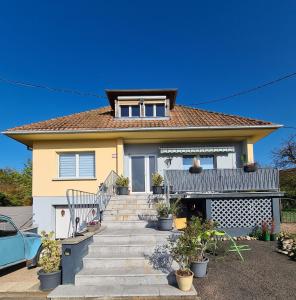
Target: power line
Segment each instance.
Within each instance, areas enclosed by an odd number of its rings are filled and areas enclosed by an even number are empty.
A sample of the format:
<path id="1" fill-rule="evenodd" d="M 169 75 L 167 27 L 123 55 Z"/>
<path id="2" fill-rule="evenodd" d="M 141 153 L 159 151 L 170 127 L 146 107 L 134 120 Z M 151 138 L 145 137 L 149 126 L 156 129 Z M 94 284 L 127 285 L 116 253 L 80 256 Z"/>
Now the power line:
<path id="1" fill-rule="evenodd" d="M 266 87 L 272 85 L 289 78 L 296 76 L 296 72 L 294 72 L 273 80 L 262 84 L 255 87 L 240 91 L 225 97 L 218 98 L 211 100 L 200 102 L 187 104 L 193 106 L 206 104 L 219 102 L 222 101 L 228 100 L 233 98 L 236 97 L 247 94 Z"/>
<path id="2" fill-rule="evenodd" d="M 74 94 L 78 96 L 87 97 L 93 97 L 102 99 L 106 99 L 106 96 L 99 95 L 94 93 L 78 91 L 79 90 L 60 88 L 50 87 L 50 86 L 32 83 L 25 82 L 14 80 L 9 79 L 2 77 L 0 77 L 0 81 L 13 85 L 24 87 L 33 88 L 44 89 L 53 92 L 67 93 Z"/>

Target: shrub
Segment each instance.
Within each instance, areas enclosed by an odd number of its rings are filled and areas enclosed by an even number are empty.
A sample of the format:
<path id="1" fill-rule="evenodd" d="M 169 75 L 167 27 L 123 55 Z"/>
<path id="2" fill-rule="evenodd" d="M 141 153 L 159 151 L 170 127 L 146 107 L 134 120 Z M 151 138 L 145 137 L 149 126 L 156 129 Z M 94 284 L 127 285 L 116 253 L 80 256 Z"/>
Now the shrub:
<path id="1" fill-rule="evenodd" d="M 166 201 L 162 201 L 158 203 L 157 202 L 156 209 L 158 217 L 168 218 L 171 215 L 176 216 L 177 212 L 178 213 L 180 207 L 179 203 L 180 204 L 181 199 L 178 199 L 174 201 L 169 205 Z"/>
<path id="2" fill-rule="evenodd" d="M 58 271 L 60 266 L 60 251 L 58 241 L 54 240 L 53 238 L 54 232 L 47 233 L 44 231 L 41 232 L 42 240 L 42 249 L 43 247 L 41 254 L 42 254 L 39 260 L 39 265 L 45 273 L 50 273 Z"/>
<path id="3" fill-rule="evenodd" d="M 153 186 L 161 186 L 163 183 L 163 177 L 158 173 L 153 173 L 152 176 L 152 180 Z"/>
<path id="4" fill-rule="evenodd" d="M 115 182 L 117 186 L 122 187 L 128 187 L 129 183 L 129 178 L 127 177 L 125 177 L 122 175 L 120 176 L 116 179 L 116 182 Z"/>

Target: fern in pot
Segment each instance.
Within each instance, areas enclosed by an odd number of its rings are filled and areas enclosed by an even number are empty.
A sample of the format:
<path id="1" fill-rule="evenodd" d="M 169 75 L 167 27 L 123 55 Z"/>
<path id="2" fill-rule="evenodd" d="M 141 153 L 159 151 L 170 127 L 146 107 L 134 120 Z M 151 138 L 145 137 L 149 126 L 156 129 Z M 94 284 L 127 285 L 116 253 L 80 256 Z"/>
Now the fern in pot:
<path id="1" fill-rule="evenodd" d="M 152 186 L 153 194 L 163 194 L 163 178 L 159 173 L 155 173 L 153 174 L 152 175 Z"/>
<path id="2" fill-rule="evenodd" d="M 42 250 L 40 254 L 39 262 L 38 265 L 42 268 L 38 272 L 38 277 L 40 281 L 40 289 L 44 291 L 51 290 L 55 288 L 61 284 L 60 255 L 60 250 L 58 242 L 53 238 L 54 232 L 47 233 L 44 231 L 41 232 L 42 240 Z"/>
<path id="3" fill-rule="evenodd" d="M 172 229 L 173 225 L 173 218 L 177 213 L 179 209 L 179 205 L 180 199 L 178 199 L 169 204 L 168 202 L 164 200 L 160 202 L 156 205 L 156 208 L 158 220 L 158 229 L 162 231 L 169 231 Z"/>
<path id="4" fill-rule="evenodd" d="M 122 175 L 118 177 L 115 183 L 117 187 L 117 194 L 120 195 L 128 195 L 129 189 L 128 191 L 129 182 L 129 178 L 127 177 L 125 177 Z"/>

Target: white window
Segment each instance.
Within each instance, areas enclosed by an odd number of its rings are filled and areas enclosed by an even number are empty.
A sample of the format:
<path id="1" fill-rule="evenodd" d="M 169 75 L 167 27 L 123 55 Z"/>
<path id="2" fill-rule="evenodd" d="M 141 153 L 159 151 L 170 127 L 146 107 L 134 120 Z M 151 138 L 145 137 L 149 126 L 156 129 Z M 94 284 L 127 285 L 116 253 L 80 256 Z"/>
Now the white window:
<path id="1" fill-rule="evenodd" d="M 165 117 L 165 104 L 160 103 L 158 104 L 151 104 L 147 103 L 149 104 L 145 104 L 145 117 Z"/>
<path id="2" fill-rule="evenodd" d="M 184 155 L 183 158 L 183 168 L 184 170 L 188 170 L 193 164 L 193 162 L 194 158 L 199 159 L 201 167 L 204 169 L 214 169 L 215 167 L 215 156 L 213 155 L 202 155 L 198 156 L 188 155 Z"/>
<path id="3" fill-rule="evenodd" d="M 120 116 L 123 117 L 131 117 L 136 118 L 134 117 L 139 117 L 141 116 L 140 111 L 140 105 L 121 105 L 120 108 Z"/>
<path id="4" fill-rule="evenodd" d="M 77 153 L 69 152 L 67 153 L 59 153 L 59 178 L 95 178 L 95 152 L 83 152 Z"/>

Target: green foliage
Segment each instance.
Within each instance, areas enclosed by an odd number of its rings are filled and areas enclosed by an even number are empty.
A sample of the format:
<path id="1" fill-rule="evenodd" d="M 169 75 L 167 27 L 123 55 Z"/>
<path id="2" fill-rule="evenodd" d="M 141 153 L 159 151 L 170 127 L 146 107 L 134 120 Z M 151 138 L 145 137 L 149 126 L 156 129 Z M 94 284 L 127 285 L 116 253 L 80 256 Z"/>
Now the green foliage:
<path id="1" fill-rule="evenodd" d="M 282 205 L 283 209 L 285 209 L 296 208 L 296 168 L 292 168 L 294 169 L 280 170 L 279 176 L 280 174 L 280 186 L 281 190 L 285 192 L 287 198 L 292 198 L 290 199 L 282 199 Z"/>
<path id="2" fill-rule="evenodd" d="M 129 178 L 127 177 L 125 177 L 122 175 L 120 176 L 116 179 L 116 182 L 115 182 L 117 186 L 122 187 L 128 187 L 129 183 Z"/>
<path id="3" fill-rule="evenodd" d="M 170 215 L 175 216 L 176 216 L 180 208 L 180 203 L 181 199 L 176 199 L 178 200 L 172 201 L 170 205 L 165 201 L 161 201 L 157 203 L 156 208 L 157 213 L 158 217 L 168 218 Z"/>
<path id="4" fill-rule="evenodd" d="M 262 229 L 258 226 L 256 226 L 252 231 L 250 234 L 250 237 L 253 237 L 257 239 L 258 240 L 262 239 L 262 234 L 263 236 L 262 231 Z"/>
<path id="5" fill-rule="evenodd" d="M 163 177 L 158 173 L 153 173 L 152 176 L 152 182 L 153 186 L 161 186 L 163 182 Z"/>
<path id="6" fill-rule="evenodd" d="M 31 205 L 32 203 L 32 164 L 29 160 L 25 165 L 23 170 L 20 172 L 10 168 L 0 169 L 0 205 L 6 206 L 10 206 Z"/>
<path id="7" fill-rule="evenodd" d="M 224 236 L 224 232 L 216 230 L 217 223 L 210 220 L 207 220 L 203 222 L 201 218 L 196 217 L 192 217 L 192 218 L 185 230 L 185 234 L 189 236 L 191 241 L 191 245 L 190 246 L 191 250 L 191 254 L 190 259 L 195 262 L 200 262 L 204 261 L 205 257 L 205 253 L 214 242 L 217 236 Z"/>
<path id="8" fill-rule="evenodd" d="M 60 266 L 60 251 L 58 241 L 54 240 L 53 238 L 54 232 L 47 233 L 44 231 L 41 232 L 42 240 L 42 246 L 43 248 L 41 254 L 42 254 L 39 260 L 39 265 L 43 270 L 46 273 L 50 273 L 58 271 Z"/>
<path id="9" fill-rule="evenodd" d="M 191 246 L 192 244 L 190 239 L 191 237 L 184 232 L 181 235 L 176 238 L 172 237 L 169 238 L 169 242 L 167 246 L 168 250 L 169 251 L 172 258 L 179 264 L 180 270 L 185 272 L 189 270 L 190 268 L 190 256 L 192 252 Z"/>

